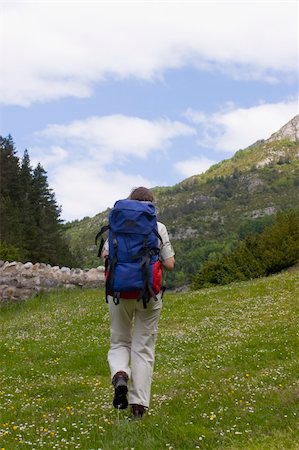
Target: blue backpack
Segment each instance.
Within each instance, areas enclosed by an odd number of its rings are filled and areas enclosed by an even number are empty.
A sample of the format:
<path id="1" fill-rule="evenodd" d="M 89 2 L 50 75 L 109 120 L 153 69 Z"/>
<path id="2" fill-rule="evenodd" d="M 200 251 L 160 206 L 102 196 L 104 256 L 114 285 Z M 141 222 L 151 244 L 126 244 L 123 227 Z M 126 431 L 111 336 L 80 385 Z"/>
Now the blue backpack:
<path id="1" fill-rule="evenodd" d="M 137 299 L 143 299 L 144 308 L 151 297 L 157 300 L 156 294 L 159 293 L 162 287 L 162 267 L 159 257 L 159 239 L 162 243 L 161 237 L 158 232 L 156 213 L 154 205 L 150 202 L 145 202 L 125 199 L 117 201 L 114 206 L 109 215 L 109 225 L 102 227 L 96 237 L 96 245 L 99 237 L 105 232 L 109 231 L 108 241 L 109 245 L 109 255 L 105 262 L 106 288 L 106 302 L 108 295 L 111 295 L 115 304 L 118 304 L 120 298 Z M 104 241 L 102 236 L 101 244 L 99 248 L 98 256 L 101 257 Z"/>

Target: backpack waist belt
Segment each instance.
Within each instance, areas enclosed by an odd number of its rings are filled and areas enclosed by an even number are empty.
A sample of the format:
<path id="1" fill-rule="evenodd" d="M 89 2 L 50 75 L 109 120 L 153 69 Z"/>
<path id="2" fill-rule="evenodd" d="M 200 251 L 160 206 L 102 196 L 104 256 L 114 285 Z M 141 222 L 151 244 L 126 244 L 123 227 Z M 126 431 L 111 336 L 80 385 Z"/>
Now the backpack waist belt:
<path id="1" fill-rule="evenodd" d="M 140 299 L 140 292 L 142 291 L 138 290 L 140 291 L 131 291 L 121 292 L 119 293 L 119 297 L 125 299 L 132 299 L 132 300 L 136 299 Z M 112 297 L 114 296 L 114 294 L 113 292 L 108 290 L 107 294 Z M 159 293 L 155 294 L 158 295 Z M 156 299 L 157 301 L 157 298 Z"/>

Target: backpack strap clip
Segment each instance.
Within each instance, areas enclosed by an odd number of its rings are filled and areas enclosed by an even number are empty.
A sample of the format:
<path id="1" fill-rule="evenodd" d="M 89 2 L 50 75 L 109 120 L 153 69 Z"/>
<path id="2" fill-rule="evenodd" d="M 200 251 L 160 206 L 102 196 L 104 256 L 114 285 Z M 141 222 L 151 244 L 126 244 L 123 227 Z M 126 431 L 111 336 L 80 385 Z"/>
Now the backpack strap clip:
<path id="1" fill-rule="evenodd" d="M 117 305 L 120 303 L 120 294 L 122 293 L 118 292 L 114 292 L 113 295 L 113 302 L 116 306 Z"/>

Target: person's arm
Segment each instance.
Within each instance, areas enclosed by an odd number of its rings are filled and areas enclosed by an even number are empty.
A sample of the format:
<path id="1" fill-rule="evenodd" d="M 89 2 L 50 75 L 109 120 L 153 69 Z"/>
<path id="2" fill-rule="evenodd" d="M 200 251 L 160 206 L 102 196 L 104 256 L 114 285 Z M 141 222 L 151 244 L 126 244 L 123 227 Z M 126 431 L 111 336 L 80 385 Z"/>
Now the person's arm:
<path id="1" fill-rule="evenodd" d="M 106 240 L 102 251 L 101 256 L 104 262 L 105 262 L 106 258 L 109 256 L 108 245 L 108 240 Z"/>
<path id="2" fill-rule="evenodd" d="M 165 269 L 165 270 L 170 271 L 172 271 L 174 268 L 175 264 L 175 260 L 174 256 L 172 256 L 162 261 L 162 264 Z"/>
<path id="3" fill-rule="evenodd" d="M 158 231 L 161 237 L 163 243 L 162 244 L 160 251 L 160 258 L 163 268 L 168 271 L 172 271 L 174 268 L 175 264 L 174 251 L 170 242 L 167 230 L 164 224 L 158 222 Z"/>

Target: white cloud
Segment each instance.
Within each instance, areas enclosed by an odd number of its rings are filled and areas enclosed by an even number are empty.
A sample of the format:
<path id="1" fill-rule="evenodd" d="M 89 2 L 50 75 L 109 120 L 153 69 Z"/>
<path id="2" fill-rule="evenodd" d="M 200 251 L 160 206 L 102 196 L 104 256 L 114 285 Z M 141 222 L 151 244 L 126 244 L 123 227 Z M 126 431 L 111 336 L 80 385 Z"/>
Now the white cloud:
<path id="1" fill-rule="evenodd" d="M 56 142 L 64 142 L 66 146 L 73 149 L 72 154 L 76 148 L 76 154 L 82 155 L 82 149 L 85 158 L 86 154 L 99 161 L 103 164 L 107 164 L 113 160 L 122 158 L 126 156 L 133 156 L 141 158 L 145 158 L 150 152 L 165 149 L 170 146 L 173 139 L 182 136 L 195 135 L 196 132 L 194 128 L 178 121 L 173 121 L 162 119 L 154 121 L 121 115 L 112 115 L 108 116 L 97 116 L 78 121 L 74 121 L 64 125 L 53 124 L 36 134 L 37 137 Z"/>
<path id="2" fill-rule="evenodd" d="M 197 157 L 186 160 L 180 161 L 174 164 L 174 166 L 177 172 L 181 174 L 182 176 L 187 177 L 198 174 L 203 173 L 210 167 L 216 163 L 218 161 L 212 160 L 204 156 L 199 156 L 201 157 Z"/>
<path id="3" fill-rule="evenodd" d="M 112 207 L 115 201 L 122 198 L 126 198 L 134 187 L 140 186 L 153 187 L 153 182 L 144 177 L 130 174 L 125 174 L 117 170 L 107 172 L 102 168 L 95 165 L 93 161 L 82 161 L 78 162 L 71 162 L 67 165 L 59 166 L 50 179 L 51 185 L 55 192 L 58 203 L 63 205 L 62 219 L 67 220 L 73 220 L 87 216 L 93 216 L 109 207 Z"/>
<path id="4" fill-rule="evenodd" d="M 44 147 L 38 146 L 32 149 L 31 156 L 34 163 L 38 160 L 45 166 L 46 170 L 51 169 L 49 180 L 56 194 L 58 203 L 63 205 L 63 218 L 69 220 L 89 215 L 93 215 L 111 206 L 117 198 L 127 197 L 132 188 L 141 185 L 152 186 L 158 183 L 143 176 L 130 173 L 129 158 L 148 158 L 152 153 L 167 149 L 177 137 L 197 134 L 194 128 L 177 121 L 172 121 L 164 119 L 153 121 L 121 115 L 93 117 L 80 121 L 74 121 L 64 125 L 53 124 L 48 126 L 43 130 L 35 134 L 35 138 L 42 143 Z M 117 167 L 118 162 L 122 163 L 122 172 Z M 149 171 L 153 166 L 149 165 Z"/>
<path id="5" fill-rule="evenodd" d="M 30 157 L 32 166 L 36 166 L 39 162 L 43 167 L 47 167 L 53 164 L 57 165 L 63 163 L 68 157 L 68 152 L 63 147 L 53 145 L 46 152 L 45 149 L 38 147 L 32 147 L 30 150 Z"/>
<path id="6" fill-rule="evenodd" d="M 189 109 L 185 112 L 185 116 L 193 123 L 197 125 L 199 137 L 198 144 L 202 147 L 207 147 L 217 151 L 222 151 L 232 153 L 239 149 L 245 148 L 258 140 L 269 138 L 271 134 L 280 128 L 298 113 L 298 103 L 296 99 L 284 102 L 276 103 L 265 103 L 254 106 L 250 108 L 239 108 L 232 104 L 228 105 L 220 111 L 209 115 L 202 112 Z"/>
<path id="7" fill-rule="evenodd" d="M 43 102 L 70 96 L 82 98 L 92 95 L 94 84 L 112 76 L 118 78 L 133 77 L 149 80 L 159 76 L 166 70 L 191 65 L 203 70 L 219 70 L 234 78 L 263 79 L 269 82 L 275 82 L 282 76 L 296 76 L 298 56 L 297 51 L 297 2 L 266 2 L 73 2 L 47 2 L 5 3 L 1 5 L 1 29 L 0 34 L 2 62 L 0 88 L 0 103 L 27 106 L 34 102 Z"/>

